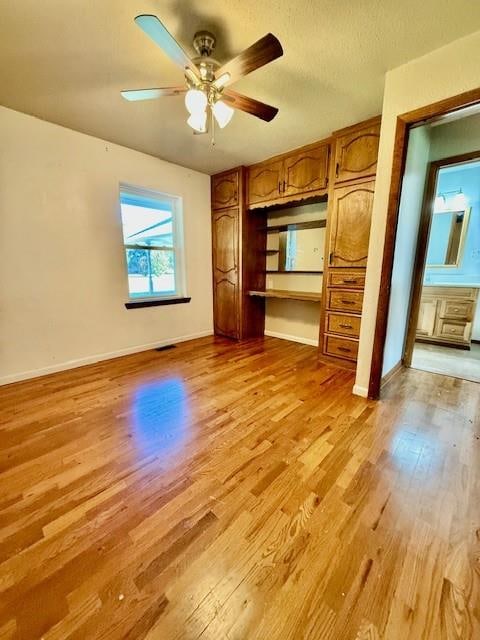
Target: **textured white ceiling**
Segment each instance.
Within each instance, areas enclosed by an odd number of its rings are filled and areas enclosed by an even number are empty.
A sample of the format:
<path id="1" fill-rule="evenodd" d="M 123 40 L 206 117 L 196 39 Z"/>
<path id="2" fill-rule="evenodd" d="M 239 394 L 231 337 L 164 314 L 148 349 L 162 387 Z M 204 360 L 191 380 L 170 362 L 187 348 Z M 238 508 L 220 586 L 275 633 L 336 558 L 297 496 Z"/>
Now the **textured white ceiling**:
<path id="1" fill-rule="evenodd" d="M 384 72 L 480 28 L 480 2 L 471 0 L 173 0 L 0 0 L 0 103 L 17 110 L 205 172 L 211 173 L 243 163 L 248 164 L 326 136 L 332 131 L 381 112 Z M 182 73 L 135 25 L 132 18 L 139 13 L 156 13 L 187 51 L 193 53 L 191 42 L 196 29 L 211 29 L 219 39 L 215 55 L 222 63 L 271 30 L 283 44 L 284 56 L 234 85 L 234 89 L 280 107 L 279 115 L 269 124 L 237 111 L 230 125 L 217 135 L 216 146 L 212 150 L 207 136 L 193 136 L 186 122 L 186 113 L 181 96 L 140 103 L 128 103 L 120 97 L 120 89 L 182 84 Z"/>

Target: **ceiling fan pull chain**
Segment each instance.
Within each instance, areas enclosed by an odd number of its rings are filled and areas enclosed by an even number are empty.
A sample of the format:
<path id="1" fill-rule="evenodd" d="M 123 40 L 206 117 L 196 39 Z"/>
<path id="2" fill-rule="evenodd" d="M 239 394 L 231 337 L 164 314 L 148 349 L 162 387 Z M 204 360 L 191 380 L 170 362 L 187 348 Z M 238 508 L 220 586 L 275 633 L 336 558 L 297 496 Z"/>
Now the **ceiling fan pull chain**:
<path id="1" fill-rule="evenodd" d="M 215 145 L 215 120 L 213 116 L 213 112 L 211 108 L 210 109 L 211 129 L 212 133 L 211 140 L 211 146 L 214 147 Z"/>

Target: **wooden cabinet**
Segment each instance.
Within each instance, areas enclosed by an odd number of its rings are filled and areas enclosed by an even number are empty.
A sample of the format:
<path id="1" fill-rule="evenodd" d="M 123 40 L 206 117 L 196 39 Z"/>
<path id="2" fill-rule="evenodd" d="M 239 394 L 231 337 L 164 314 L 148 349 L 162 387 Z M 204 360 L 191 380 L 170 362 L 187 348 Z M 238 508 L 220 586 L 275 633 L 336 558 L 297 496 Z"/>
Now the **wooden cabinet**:
<path id="1" fill-rule="evenodd" d="M 366 267 L 367 262 L 374 189 L 374 182 L 367 182 L 359 184 L 337 188 L 333 191 L 333 199 L 330 211 L 330 227 L 328 265 L 332 267 Z"/>
<path id="2" fill-rule="evenodd" d="M 239 332 L 239 316 L 237 312 L 240 282 L 239 275 L 239 208 L 214 212 L 212 218 L 213 275 L 214 313 L 214 328 L 216 333 L 237 339 Z"/>
<path id="3" fill-rule="evenodd" d="M 281 160 L 253 166 L 249 168 L 248 176 L 248 201 L 249 205 L 266 202 L 278 199 L 281 195 L 281 190 L 283 183 L 283 161 Z"/>
<path id="4" fill-rule="evenodd" d="M 348 131 L 336 138 L 335 153 L 335 183 L 357 179 L 362 179 L 376 175 L 377 160 L 380 134 L 379 128 L 379 124 L 376 120 L 375 122 L 367 126 Z"/>
<path id="5" fill-rule="evenodd" d="M 239 202 L 239 175 L 237 170 L 224 172 L 212 177 L 211 184 L 211 191 L 212 209 L 215 210 L 238 206 Z"/>
<path id="6" fill-rule="evenodd" d="M 433 336 L 434 332 L 437 313 L 438 299 L 427 297 L 421 300 L 419 311 L 419 316 L 417 330 L 417 334 L 426 337 Z"/>
<path id="7" fill-rule="evenodd" d="M 338 358 L 353 363 L 357 358 L 368 252 L 375 183 L 374 178 L 376 170 L 380 124 L 380 119 L 376 118 L 335 133 L 335 164 L 332 168 L 332 178 L 328 194 L 329 202 L 325 261 L 323 305 L 320 326 L 320 342 L 325 356 Z"/>
<path id="8" fill-rule="evenodd" d="M 282 192 L 284 197 L 311 191 L 323 190 L 327 187 L 328 181 L 329 145 L 322 144 L 314 148 L 287 156 L 284 161 L 283 182 Z"/>
<path id="9" fill-rule="evenodd" d="M 250 209 L 293 202 L 310 197 L 326 194 L 328 182 L 330 151 L 330 141 L 323 141 L 249 167 L 248 176 L 248 205 Z"/>
<path id="10" fill-rule="evenodd" d="M 248 213 L 244 196 L 246 176 L 245 167 L 240 168 L 214 176 L 211 180 L 212 194 L 212 257 L 213 279 L 214 329 L 216 334 L 235 339 L 263 336 L 265 311 L 264 300 L 247 296 L 250 289 L 265 289 L 266 234 L 265 222 L 260 214 Z M 226 202 L 233 202 L 236 206 L 226 207 Z"/>
<path id="11" fill-rule="evenodd" d="M 425 286 L 422 291 L 416 334 L 416 340 L 425 342 L 441 344 L 463 348 L 469 348 L 471 340 L 472 326 L 478 295 L 478 290 L 470 287 L 447 287 Z"/>

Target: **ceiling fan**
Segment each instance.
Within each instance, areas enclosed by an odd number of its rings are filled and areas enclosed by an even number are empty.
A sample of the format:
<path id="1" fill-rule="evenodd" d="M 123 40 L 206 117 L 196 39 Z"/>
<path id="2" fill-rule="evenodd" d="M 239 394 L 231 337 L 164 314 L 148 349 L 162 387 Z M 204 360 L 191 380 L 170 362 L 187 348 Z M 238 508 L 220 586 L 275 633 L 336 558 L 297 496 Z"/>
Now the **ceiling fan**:
<path id="1" fill-rule="evenodd" d="M 231 90 L 229 86 L 244 76 L 278 58 L 283 55 L 283 50 L 277 38 L 269 33 L 227 63 L 222 65 L 211 56 L 216 44 L 216 37 L 208 31 L 199 31 L 195 35 L 192 43 L 199 57 L 191 59 L 155 15 L 140 15 L 135 18 L 135 23 L 183 70 L 186 82 L 184 86 L 154 88 L 122 91 L 121 95 L 127 100 L 132 101 L 153 99 L 165 96 L 185 95 L 185 104 L 190 115 L 187 122 L 195 133 L 207 133 L 210 119 L 213 129 L 214 119 L 222 129 L 230 122 L 235 108 L 269 122 L 276 116 L 279 109 Z"/>

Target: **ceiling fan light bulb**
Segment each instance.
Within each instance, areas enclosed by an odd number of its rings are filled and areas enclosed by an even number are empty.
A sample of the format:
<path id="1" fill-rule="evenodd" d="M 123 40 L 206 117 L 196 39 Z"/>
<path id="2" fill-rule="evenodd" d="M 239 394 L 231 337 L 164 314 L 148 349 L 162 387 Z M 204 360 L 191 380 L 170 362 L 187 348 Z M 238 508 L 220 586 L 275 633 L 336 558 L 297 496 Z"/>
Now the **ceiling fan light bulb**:
<path id="1" fill-rule="evenodd" d="M 187 121 L 187 123 L 191 128 L 200 133 L 206 132 L 207 114 L 205 110 L 202 112 L 191 114 Z"/>
<path id="2" fill-rule="evenodd" d="M 205 111 L 207 104 L 207 97 L 204 92 L 198 89 L 189 89 L 186 94 L 185 99 L 185 104 L 188 111 L 192 115 L 196 114 L 200 114 Z"/>
<path id="3" fill-rule="evenodd" d="M 220 128 L 224 128 L 228 124 L 232 118 L 234 111 L 235 110 L 223 102 L 224 101 L 219 100 L 212 106 L 213 113 L 218 124 Z"/>

